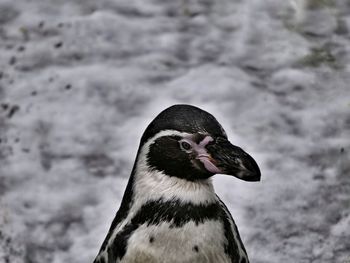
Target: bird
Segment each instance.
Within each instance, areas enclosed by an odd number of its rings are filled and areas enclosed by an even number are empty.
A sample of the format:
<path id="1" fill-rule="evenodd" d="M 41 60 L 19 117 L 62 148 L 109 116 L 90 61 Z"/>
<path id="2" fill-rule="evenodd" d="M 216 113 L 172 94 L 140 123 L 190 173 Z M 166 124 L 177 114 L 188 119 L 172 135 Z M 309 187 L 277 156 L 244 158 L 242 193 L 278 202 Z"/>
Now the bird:
<path id="1" fill-rule="evenodd" d="M 248 263 L 249 259 L 236 225 L 228 209 L 215 192 L 212 181 L 212 176 L 216 174 L 223 174 L 230 175 L 246 181 L 260 181 L 261 173 L 256 161 L 241 148 L 230 143 L 225 131 L 213 115 L 193 105 L 181 104 L 175 104 L 162 111 L 148 126 L 142 136 L 134 165 L 119 208 L 99 251 L 93 263 L 238 263 Z"/>

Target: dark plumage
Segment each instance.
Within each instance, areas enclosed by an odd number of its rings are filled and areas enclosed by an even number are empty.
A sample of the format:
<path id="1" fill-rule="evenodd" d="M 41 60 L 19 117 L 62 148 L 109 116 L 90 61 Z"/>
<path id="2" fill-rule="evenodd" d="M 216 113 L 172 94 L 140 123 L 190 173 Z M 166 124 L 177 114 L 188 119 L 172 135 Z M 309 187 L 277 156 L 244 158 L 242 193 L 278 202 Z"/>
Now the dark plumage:
<path id="1" fill-rule="evenodd" d="M 175 105 L 160 113 L 150 124 L 142 136 L 136 160 L 120 207 L 113 221 L 109 231 L 94 262 L 99 263 L 126 262 L 124 263 L 151 262 L 167 263 L 178 262 L 229 262 L 239 263 L 248 262 L 248 258 L 235 224 L 227 208 L 214 192 L 210 177 L 216 173 L 224 173 L 249 181 L 260 181 L 260 171 L 254 159 L 238 147 L 231 144 L 227 139 L 227 135 L 221 126 L 212 115 L 196 107 L 188 105 Z"/>

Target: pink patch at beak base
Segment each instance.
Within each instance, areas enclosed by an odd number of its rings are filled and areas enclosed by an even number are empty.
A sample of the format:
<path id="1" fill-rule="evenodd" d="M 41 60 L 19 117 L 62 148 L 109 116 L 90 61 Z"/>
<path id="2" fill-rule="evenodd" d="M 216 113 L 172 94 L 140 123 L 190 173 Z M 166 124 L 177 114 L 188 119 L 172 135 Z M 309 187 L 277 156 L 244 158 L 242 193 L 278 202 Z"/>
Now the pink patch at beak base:
<path id="1" fill-rule="evenodd" d="M 194 144 L 193 147 L 197 155 L 196 159 L 200 160 L 203 164 L 206 170 L 214 174 L 218 173 L 222 173 L 222 171 L 214 164 L 215 162 L 207 152 L 206 148 L 205 148 L 207 144 L 214 140 L 213 139 L 211 136 L 207 136 L 198 144 Z"/>
<path id="2" fill-rule="evenodd" d="M 206 169 L 210 172 L 215 174 L 220 173 L 222 173 L 222 171 L 212 163 L 211 158 L 210 156 L 206 155 L 201 155 L 197 157 L 203 164 Z"/>

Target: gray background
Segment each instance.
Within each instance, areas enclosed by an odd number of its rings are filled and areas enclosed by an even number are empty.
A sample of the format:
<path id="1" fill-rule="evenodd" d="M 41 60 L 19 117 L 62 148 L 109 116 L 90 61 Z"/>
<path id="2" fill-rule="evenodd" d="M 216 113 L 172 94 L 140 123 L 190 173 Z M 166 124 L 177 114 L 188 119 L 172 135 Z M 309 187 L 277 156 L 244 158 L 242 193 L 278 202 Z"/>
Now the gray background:
<path id="1" fill-rule="evenodd" d="M 224 127 L 233 143 L 242 147 L 256 159 L 262 169 L 262 183 L 246 183 L 232 177 L 216 175 L 214 179 L 216 190 L 228 205 L 237 223 L 252 262 L 260 263 L 333 262 L 349 262 L 350 258 L 350 42 L 350 1 L 316 0 L 305 1 L 257 0 L 244 1 L 224 0 L 98 0 L 30 0 L 0 0 L 0 262 L 22 263 L 61 262 L 84 263 L 93 261 L 118 207 L 134 160 L 139 140 L 145 127 L 162 109 L 175 103 L 188 103 L 196 105 L 214 114 Z"/>

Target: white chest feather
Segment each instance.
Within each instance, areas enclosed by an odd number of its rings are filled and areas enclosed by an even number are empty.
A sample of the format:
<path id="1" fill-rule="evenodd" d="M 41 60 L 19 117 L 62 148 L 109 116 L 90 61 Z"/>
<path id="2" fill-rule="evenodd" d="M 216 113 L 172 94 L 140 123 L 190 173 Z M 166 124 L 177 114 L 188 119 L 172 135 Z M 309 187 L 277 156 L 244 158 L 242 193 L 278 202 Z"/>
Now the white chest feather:
<path id="1" fill-rule="evenodd" d="M 223 226 L 219 221 L 211 220 L 197 225 L 192 221 L 178 228 L 170 226 L 170 223 L 164 222 L 156 226 L 152 225 L 148 226 L 145 224 L 139 227 L 131 236 L 128 241 L 127 252 L 120 263 L 142 263 L 146 262 L 153 263 L 207 263 L 211 262 L 222 263 L 230 262 L 230 260 L 224 252 L 224 239 Z"/>

